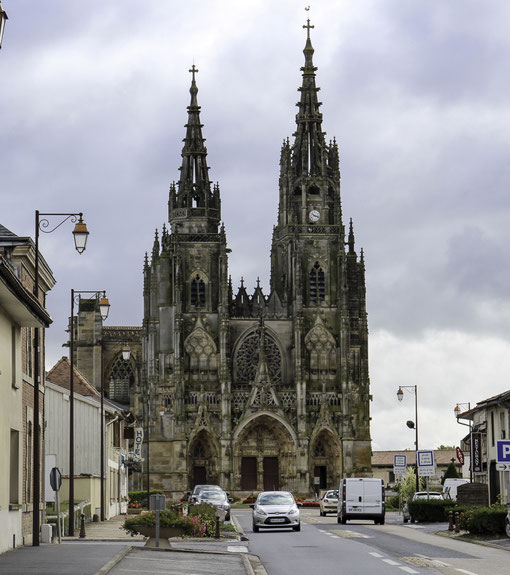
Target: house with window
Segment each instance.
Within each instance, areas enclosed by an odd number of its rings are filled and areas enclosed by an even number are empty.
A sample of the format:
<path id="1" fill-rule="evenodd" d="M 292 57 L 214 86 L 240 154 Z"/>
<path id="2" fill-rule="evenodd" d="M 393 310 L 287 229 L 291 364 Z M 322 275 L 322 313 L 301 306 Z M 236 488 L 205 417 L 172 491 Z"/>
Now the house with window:
<path id="1" fill-rule="evenodd" d="M 35 331 L 39 328 L 39 373 L 44 375 L 45 355 L 45 329 L 52 321 L 45 309 L 45 296 L 55 283 L 51 269 L 39 253 L 39 287 L 37 298 L 34 294 L 35 282 L 35 247 L 32 238 L 18 236 L 0 224 L 0 255 L 1 281 L 0 312 L 2 324 L 0 331 L 0 388 L 2 392 L 2 401 L 0 407 L 0 431 L 1 458 L 8 457 L 8 461 L 0 459 L 1 478 L 0 483 L 0 551 L 20 545 L 30 545 L 33 539 L 33 516 L 34 508 L 42 512 L 43 507 L 41 499 L 38 505 L 34 505 L 34 487 L 35 387 L 34 383 L 35 365 L 34 341 Z M 39 454 L 43 452 L 43 413 L 44 377 L 39 378 Z M 7 486 L 1 483 L 6 478 L 10 478 Z M 39 480 L 42 493 L 42 475 Z"/>
<path id="2" fill-rule="evenodd" d="M 475 407 L 458 414 L 457 419 L 471 422 L 471 432 L 463 439 L 462 444 L 464 453 L 472 453 L 473 465 L 473 481 L 477 483 L 484 483 L 488 485 L 490 503 L 495 503 L 500 499 L 507 503 L 509 495 L 509 472 L 497 469 L 497 441 L 509 439 L 510 433 L 510 389 L 497 395 L 478 402 Z"/>
<path id="3" fill-rule="evenodd" d="M 91 514 L 100 516 L 101 492 L 100 482 L 101 474 L 101 399 L 100 392 L 92 386 L 79 370 L 74 366 L 74 480 L 75 502 L 89 501 L 91 506 Z M 70 439 L 68 431 L 70 427 L 70 394 L 69 390 L 70 364 L 68 357 L 62 357 L 47 374 L 45 402 L 46 427 L 46 454 L 49 464 L 44 476 L 48 477 L 52 466 L 60 468 L 63 479 L 60 494 L 61 502 L 69 499 L 69 473 Z M 106 519 L 127 511 L 128 478 L 128 470 L 126 463 L 128 456 L 128 443 L 126 427 L 131 423 L 129 409 L 105 397 L 104 402 L 104 482 L 105 503 L 104 514 Z"/>
<path id="4" fill-rule="evenodd" d="M 25 381 L 27 335 L 35 328 L 44 328 L 49 326 L 51 319 L 43 307 L 21 281 L 18 272 L 21 268 L 14 265 L 12 260 L 4 250 L 0 258 L 0 391 L 2 399 L 0 403 L 0 483 L 0 552 L 31 542 L 30 529 L 32 513 L 32 469 L 33 435 L 32 420 L 33 408 L 27 400 L 24 387 Z"/>

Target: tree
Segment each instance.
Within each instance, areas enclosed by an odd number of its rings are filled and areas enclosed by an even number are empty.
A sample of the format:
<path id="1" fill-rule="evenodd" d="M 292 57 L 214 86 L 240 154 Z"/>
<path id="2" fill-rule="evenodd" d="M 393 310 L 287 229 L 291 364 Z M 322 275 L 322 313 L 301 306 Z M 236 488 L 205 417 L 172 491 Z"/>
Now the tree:
<path id="1" fill-rule="evenodd" d="M 460 476 L 455 465 L 454 461 L 451 461 L 441 480 L 441 484 L 443 484 L 444 486 L 444 481 L 448 478 L 459 478 Z"/>
<path id="2" fill-rule="evenodd" d="M 454 450 L 457 448 L 454 446 L 445 445 L 441 445 L 436 449 L 439 450 Z"/>

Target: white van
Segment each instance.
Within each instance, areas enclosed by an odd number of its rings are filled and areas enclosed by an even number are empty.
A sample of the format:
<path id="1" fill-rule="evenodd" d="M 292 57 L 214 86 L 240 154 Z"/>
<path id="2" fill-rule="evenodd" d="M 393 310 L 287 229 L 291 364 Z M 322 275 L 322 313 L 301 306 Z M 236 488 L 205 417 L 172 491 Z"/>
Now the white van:
<path id="1" fill-rule="evenodd" d="M 457 490 L 458 486 L 469 483 L 469 480 L 460 478 L 448 478 L 444 480 L 443 489 L 443 497 L 446 499 L 457 500 Z"/>
<path id="2" fill-rule="evenodd" d="M 340 481 L 337 517 L 337 522 L 343 524 L 349 519 L 373 519 L 374 523 L 383 525 L 385 521 L 385 494 L 383 480 L 374 478 L 345 478 Z"/>

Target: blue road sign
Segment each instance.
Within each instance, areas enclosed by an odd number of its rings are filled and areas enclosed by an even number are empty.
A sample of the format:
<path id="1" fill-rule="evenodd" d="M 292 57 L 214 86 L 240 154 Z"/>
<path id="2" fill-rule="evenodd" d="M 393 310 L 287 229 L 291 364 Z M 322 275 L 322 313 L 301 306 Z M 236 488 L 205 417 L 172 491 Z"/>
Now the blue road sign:
<path id="1" fill-rule="evenodd" d="M 395 454 L 394 457 L 394 467 L 401 467 L 406 468 L 407 462 L 407 455 Z"/>
<path id="2" fill-rule="evenodd" d="M 497 463 L 510 463 L 510 440 L 497 440 Z"/>

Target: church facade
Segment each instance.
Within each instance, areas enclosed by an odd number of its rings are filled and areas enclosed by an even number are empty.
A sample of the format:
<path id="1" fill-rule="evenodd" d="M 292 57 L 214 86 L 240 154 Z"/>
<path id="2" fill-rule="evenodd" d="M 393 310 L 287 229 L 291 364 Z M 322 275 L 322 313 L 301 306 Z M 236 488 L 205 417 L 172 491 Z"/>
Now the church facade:
<path id="1" fill-rule="evenodd" d="M 144 267 L 144 315 L 140 338 L 136 385 L 130 386 L 130 401 L 138 420 L 148 422 L 144 440 L 149 439 L 150 488 L 178 494 L 199 483 L 217 483 L 231 492 L 282 489 L 308 494 L 316 488 L 337 487 L 340 477 L 371 475 L 370 400 L 368 357 L 368 337 L 363 250 L 357 255 L 352 220 L 346 230 L 342 216 L 338 144 L 325 139 L 308 21 L 295 133 L 281 145 L 278 210 L 272 239 L 270 291 L 265 295 L 259 284 L 251 294 L 242 283 L 235 290 L 229 277 L 226 229 L 221 221 L 220 185 L 211 183 L 200 117 L 195 66 L 192 70 L 191 97 L 178 181 L 171 184 L 168 202 L 168 225 L 156 236 L 150 257 L 146 255 Z"/>

